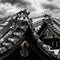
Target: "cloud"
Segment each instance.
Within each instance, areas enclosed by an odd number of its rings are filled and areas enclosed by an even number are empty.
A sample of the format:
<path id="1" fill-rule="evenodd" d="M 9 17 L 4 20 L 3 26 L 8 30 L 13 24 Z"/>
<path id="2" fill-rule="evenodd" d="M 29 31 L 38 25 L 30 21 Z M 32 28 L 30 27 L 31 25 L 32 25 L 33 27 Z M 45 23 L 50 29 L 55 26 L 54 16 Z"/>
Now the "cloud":
<path id="1" fill-rule="evenodd" d="M 22 7 L 23 8 L 24 7 L 31 6 L 31 3 L 24 0 L 3 0 L 0 2 L 5 3 L 9 3 L 13 5 L 17 5 L 17 7 Z"/>
<path id="2" fill-rule="evenodd" d="M 14 14 L 23 9 L 27 9 L 31 11 L 35 11 L 35 8 L 30 5 L 32 5 L 29 1 L 23 0 L 1 0 L 0 5 L 0 16 L 3 16 L 1 15 L 6 16 Z"/>
<path id="3" fill-rule="evenodd" d="M 56 10 L 60 9 L 60 8 L 52 4 L 42 4 L 42 7 L 45 9 L 49 9 L 51 12 L 51 10 L 55 10 L 58 9 Z"/>
<path id="4" fill-rule="evenodd" d="M 4 4 L 0 2 L 0 16 L 2 16 L 2 17 L 10 15 L 17 12 L 18 10 L 16 6 L 14 5 L 9 4 L 11 3 L 4 3 Z M 9 12 L 10 12 L 10 13 L 9 14 Z"/>
<path id="5" fill-rule="evenodd" d="M 46 1 L 52 2 L 54 0 L 48 0 Z"/>
<path id="6" fill-rule="evenodd" d="M 23 5 L 31 4 L 29 2 L 22 0 L 0 0 L 4 3 L 7 3 L 5 2 L 13 4 L 19 3 Z"/>
<path id="7" fill-rule="evenodd" d="M 52 16 L 57 17 L 55 18 L 59 18 L 60 16 L 60 0 L 54 0 L 50 2 L 51 1 L 45 0 L 41 2 L 40 1 L 40 6 L 43 10 L 43 13 L 52 14 Z"/>
<path id="8" fill-rule="evenodd" d="M 51 12 L 52 14 L 56 14 L 56 12 L 58 16 L 60 13 L 60 0 L 42 0 L 44 1 L 38 0 L 39 1 L 35 0 L 1 0 L 0 5 L 0 15 L 8 16 L 9 15 L 14 14 L 21 10 L 26 8 L 27 9 L 32 12 L 30 13 L 35 16 L 35 15 L 39 15 L 40 13 L 40 16 L 42 12 L 43 13 L 48 12 L 46 13 Z"/>

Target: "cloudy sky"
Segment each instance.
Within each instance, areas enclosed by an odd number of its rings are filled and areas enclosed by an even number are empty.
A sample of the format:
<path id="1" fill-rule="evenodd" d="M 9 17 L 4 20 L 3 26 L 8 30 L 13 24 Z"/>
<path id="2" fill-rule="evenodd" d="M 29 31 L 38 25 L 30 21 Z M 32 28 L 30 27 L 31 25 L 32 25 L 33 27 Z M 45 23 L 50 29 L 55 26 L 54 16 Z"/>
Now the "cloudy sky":
<path id="1" fill-rule="evenodd" d="M 60 18 L 60 0 L 0 0 L 0 17 L 5 16 L 11 15 L 16 13 L 21 10 L 26 8 L 27 9 L 30 11 L 31 11 L 31 16 L 36 16 L 37 14 L 37 16 L 42 14 L 45 13 L 51 14 L 55 17 L 56 17 Z"/>

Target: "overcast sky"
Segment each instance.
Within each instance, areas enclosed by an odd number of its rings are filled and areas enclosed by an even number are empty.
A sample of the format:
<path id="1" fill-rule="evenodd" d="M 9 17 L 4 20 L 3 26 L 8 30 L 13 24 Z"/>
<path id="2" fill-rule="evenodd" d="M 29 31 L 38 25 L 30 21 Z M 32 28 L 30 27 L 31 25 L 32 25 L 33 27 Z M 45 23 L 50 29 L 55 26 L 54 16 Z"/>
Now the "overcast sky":
<path id="1" fill-rule="evenodd" d="M 60 18 L 60 0 L 0 0 L 0 16 L 6 16 L 17 13 L 19 11 L 22 9 L 26 9 L 25 8 L 31 11 L 31 17 L 33 15 L 34 16 L 39 15 L 43 13 L 51 13 L 53 16 L 58 17 Z"/>

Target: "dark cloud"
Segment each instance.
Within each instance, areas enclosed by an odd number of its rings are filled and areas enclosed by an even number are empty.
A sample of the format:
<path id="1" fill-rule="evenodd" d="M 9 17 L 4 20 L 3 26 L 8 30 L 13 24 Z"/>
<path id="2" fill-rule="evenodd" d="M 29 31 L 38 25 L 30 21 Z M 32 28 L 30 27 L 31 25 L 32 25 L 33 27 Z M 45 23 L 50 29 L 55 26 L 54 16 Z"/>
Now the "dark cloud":
<path id="1" fill-rule="evenodd" d="M 28 2 L 23 0 L 2 0 L 3 4 L 4 3 L 8 2 L 6 3 L 16 4 L 17 3 L 24 6 L 30 5 L 32 4 Z"/>
<path id="2" fill-rule="evenodd" d="M 49 0 L 47 1 L 52 2 L 54 0 Z"/>
<path id="3" fill-rule="evenodd" d="M 0 11 L 0 15 L 5 15 L 3 14 L 7 11 Z"/>
<path id="4" fill-rule="evenodd" d="M 55 9 L 58 10 L 60 9 L 58 7 L 51 4 L 42 4 L 42 6 L 44 9 L 55 10 Z"/>
<path id="5" fill-rule="evenodd" d="M 31 11 L 35 11 L 35 8 L 31 6 L 32 4 L 33 3 L 23 0 L 1 0 L 2 3 L 9 3 L 18 7 L 22 8 L 26 9 L 25 8 L 30 10 Z"/>
<path id="6" fill-rule="evenodd" d="M 19 0 L 0 0 L 4 3 L 6 3 L 7 2 L 13 4 L 17 2 Z"/>

